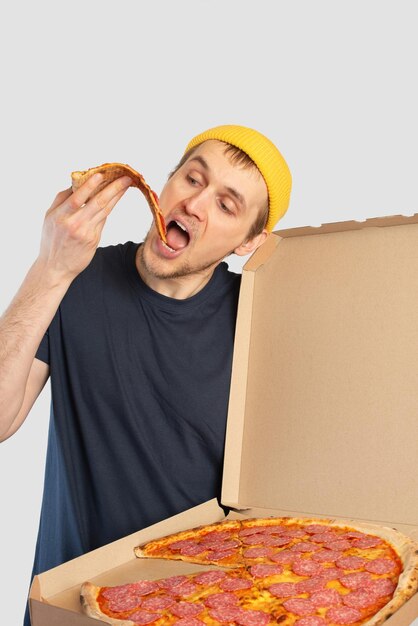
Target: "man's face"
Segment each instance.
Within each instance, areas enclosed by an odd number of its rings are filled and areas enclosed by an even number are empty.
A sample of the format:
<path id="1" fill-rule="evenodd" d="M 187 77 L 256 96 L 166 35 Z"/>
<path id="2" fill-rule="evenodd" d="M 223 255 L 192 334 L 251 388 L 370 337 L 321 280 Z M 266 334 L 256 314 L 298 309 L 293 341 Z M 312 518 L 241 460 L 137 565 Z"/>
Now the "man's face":
<path id="1" fill-rule="evenodd" d="M 260 210 L 267 202 L 267 190 L 264 180 L 256 168 L 244 169 L 231 163 L 228 156 L 224 155 L 225 144 L 215 140 L 210 140 L 201 144 L 167 182 L 160 195 L 160 206 L 168 228 L 167 238 L 170 249 L 162 243 L 153 224 L 141 249 L 141 260 L 147 272 L 158 278 L 175 278 L 214 269 L 219 262 L 233 251 L 242 255 L 252 251 L 241 247 L 247 240 L 248 233 Z"/>

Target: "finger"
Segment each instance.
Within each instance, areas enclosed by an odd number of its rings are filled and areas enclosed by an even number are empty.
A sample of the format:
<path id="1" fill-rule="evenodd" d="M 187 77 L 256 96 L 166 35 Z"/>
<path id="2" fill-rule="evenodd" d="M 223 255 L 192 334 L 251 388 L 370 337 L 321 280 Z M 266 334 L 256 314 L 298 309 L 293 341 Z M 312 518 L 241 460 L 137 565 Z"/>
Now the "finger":
<path id="1" fill-rule="evenodd" d="M 108 216 L 114 207 L 117 203 L 123 196 L 128 188 L 126 188 L 121 191 L 109 201 L 105 209 L 103 209 L 99 212 L 97 212 L 95 216 L 92 220 L 92 225 L 98 226 L 102 228 Z"/>
<path id="2" fill-rule="evenodd" d="M 108 214 L 110 204 L 110 211 L 118 200 L 121 193 L 123 195 L 132 183 L 132 179 L 128 176 L 123 176 L 109 184 L 97 193 L 94 197 L 89 200 L 84 209 L 86 218 L 93 219 L 96 215 L 101 215 L 102 218 Z"/>
<path id="3" fill-rule="evenodd" d="M 49 211 L 53 210 L 54 209 L 61 204 L 69 197 L 71 196 L 72 192 L 71 186 L 70 188 L 64 190 L 58 193 L 55 198 L 49 209 Z"/>
<path id="4" fill-rule="evenodd" d="M 102 173 L 97 173 L 88 178 L 70 197 L 65 204 L 67 208 L 73 211 L 78 210 L 82 206 L 88 202 L 89 198 L 93 197 L 102 183 L 104 178 Z"/>

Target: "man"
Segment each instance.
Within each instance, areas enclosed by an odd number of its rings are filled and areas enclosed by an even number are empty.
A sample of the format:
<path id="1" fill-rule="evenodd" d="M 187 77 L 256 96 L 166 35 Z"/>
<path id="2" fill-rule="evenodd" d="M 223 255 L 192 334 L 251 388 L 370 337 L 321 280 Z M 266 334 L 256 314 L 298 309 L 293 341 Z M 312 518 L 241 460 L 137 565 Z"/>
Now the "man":
<path id="1" fill-rule="evenodd" d="M 59 193 L 46 215 L 39 255 L 0 324 L 0 435 L 4 441 L 20 427 L 50 375 L 52 403 L 42 511 L 33 574 L 39 573 L 109 542 L 215 497 L 220 498 L 224 439 L 240 276 L 229 272 L 222 259 L 229 254 L 247 255 L 258 248 L 288 207 L 291 184 L 290 172 L 281 154 L 269 140 L 256 131 L 241 126 L 220 126 L 194 137 L 160 195 L 160 206 L 168 226 L 167 245 L 161 242 L 154 223 L 142 245 L 131 243 L 97 249 L 107 216 L 130 184 L 128 176 L 118 179 L 91 197 L 101 180 L 100 174 L 89 179 L 73 194 L 70 189 Z"/>

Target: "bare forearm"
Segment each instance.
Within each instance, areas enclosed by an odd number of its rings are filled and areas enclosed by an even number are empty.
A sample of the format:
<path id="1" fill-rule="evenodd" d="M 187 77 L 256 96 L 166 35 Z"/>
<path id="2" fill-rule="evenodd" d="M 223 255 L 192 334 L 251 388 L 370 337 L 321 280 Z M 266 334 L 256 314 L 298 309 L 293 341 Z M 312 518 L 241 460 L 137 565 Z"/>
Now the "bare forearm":
<path id="1" fill-rule="evenodd" d="M 5 432 L 16 416 L 22 404 L 30 369 L 38 347 L 71 281 L 70 279 L 56 276 L 38 260 L 31 267 L 22 285 L 8 308 L 0 319 L 0 433 Z"/>

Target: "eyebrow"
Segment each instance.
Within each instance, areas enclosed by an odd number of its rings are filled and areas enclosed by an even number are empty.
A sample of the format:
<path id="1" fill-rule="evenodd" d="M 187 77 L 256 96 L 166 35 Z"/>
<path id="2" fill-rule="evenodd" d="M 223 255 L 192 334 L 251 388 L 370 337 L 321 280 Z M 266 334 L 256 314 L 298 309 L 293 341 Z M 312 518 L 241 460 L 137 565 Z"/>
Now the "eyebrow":
<path id="1" fill-rule="evenodd" d="M 237 199 L 244 209 L 246 209 L 246 202 L 244 196 L 240 193 L 234 188 L 227 186 L 223 187 L 233 196 Z M 204 158 L 200 155 L 196 155 L 189 160 L 189 162 L 194 161 L 198 161 L 202 166 L 205 170 L 210 171 L 210 167 Z"/>

